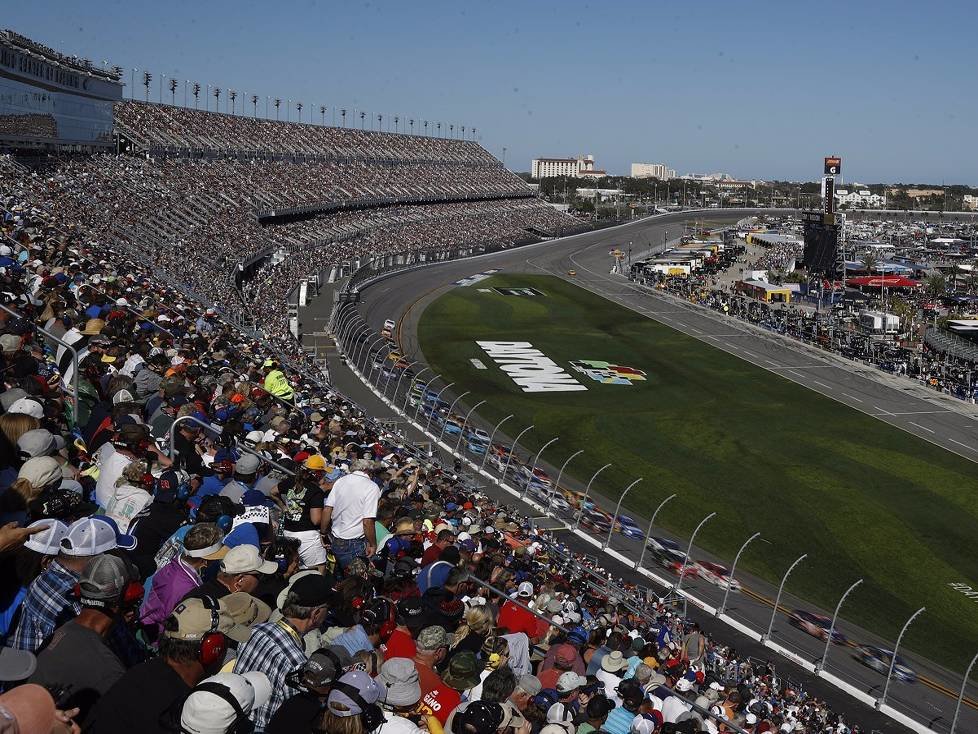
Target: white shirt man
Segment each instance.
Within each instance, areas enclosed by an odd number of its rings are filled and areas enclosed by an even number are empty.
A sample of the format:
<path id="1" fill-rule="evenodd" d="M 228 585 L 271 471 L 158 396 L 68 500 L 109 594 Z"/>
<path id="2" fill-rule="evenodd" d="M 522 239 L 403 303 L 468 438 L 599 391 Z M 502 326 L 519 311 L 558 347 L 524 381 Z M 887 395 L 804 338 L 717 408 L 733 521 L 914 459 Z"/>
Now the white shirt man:
<path id="1" fill-rule="evenodd" d="M 355 557 L 371 557 L 377 550 L 375 523 L 380 490 L 369 474 L 375 467 L 374 461 L 359 458 L 353 464 L 351 473 L 337 480 L 326 497 L 321 523 L 321 529 L 324 536 L 331 524 L 331 532 L 333 552 L 340 566 L 345 567 Z"/>

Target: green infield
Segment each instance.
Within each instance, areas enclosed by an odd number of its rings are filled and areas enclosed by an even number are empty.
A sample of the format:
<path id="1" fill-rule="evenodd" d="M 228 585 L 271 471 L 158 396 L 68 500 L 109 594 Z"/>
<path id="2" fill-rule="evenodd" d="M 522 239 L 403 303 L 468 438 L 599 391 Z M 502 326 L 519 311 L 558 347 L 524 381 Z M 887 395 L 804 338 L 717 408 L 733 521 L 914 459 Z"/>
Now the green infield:
<path id="1" fill-rule="evenodd" d="M 759 530 L 767 543 L 753 543 L 739 563 L 742 567 L 776 584 L 790 562 L 804 552 L 809 554 L 790 579 L 787 590 L 830 610 L 853 580 L 866 581 L 846 602 L 844 616 L 892 640 L 910 613 L 926 604 L 927 612 L 908 632 L 907 645 L 956 670 L 973 654 L 978 634 L 978 606 L 949 584 L 978 585 L 978 472 L 971 462 L 557 278 L 545 276 L 495 275 L 473 287 L 457 287 L 431 304 L 422 314 L 418 337 L 427 362 L 457 394 L 468 389 L 467 404 L 488 400 L 479 412 L 493 423 L 510 412 L 518 416 L 507 427 L 537 426 L 520 442 L 524 456 L 555 436 L 561 437 L 544 455 L 555 466 L 580 447 L 585 450 L 568 472 L 585 481 L 603 463 L 615 464 L 596 481 L 596 490 L 616 500 L 629 481 L 644 477 L 624 501 L 628 508 L 647 517 L 656 503 L 672 492 L 679 493 L 657 522 L 686 538 L 703 516 L 713 509 L 719 514 L 701 531 L 697 544 L 730 561 L 747 535 Z M 479 346 L 477 342 L 529 342 L 545 361 L 522 346 Z M 536 364 L 537 372 L 519 371 L 518 364 Z M 585 386 L 554 393 L 561 384 Z"/>

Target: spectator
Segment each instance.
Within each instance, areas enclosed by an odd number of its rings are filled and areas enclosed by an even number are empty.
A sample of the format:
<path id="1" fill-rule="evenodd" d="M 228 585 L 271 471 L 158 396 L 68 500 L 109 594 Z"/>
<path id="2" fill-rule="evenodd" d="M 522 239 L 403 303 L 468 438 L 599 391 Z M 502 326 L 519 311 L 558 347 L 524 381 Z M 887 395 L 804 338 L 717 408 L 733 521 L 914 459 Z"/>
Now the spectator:
<path id="1" fill-rule="evenodd" d="M 208 555 L 224 553 L 218 572 L 213 580 L 206 581 L 190 591 L 184 598 L 201 598 L 205 596 L 218 599 L 234 592 L 242 591 L 250 594 L 256 591 L 263 577 L 278 572 L 278 565 L 274 562 L 265 560 L 261 557 L 259 547 L 247 544 L 235 546 L 225 553 L 220 549 L 214 550 L 211 544 Z"/>
<path id="2" fill-rule="evenodd" d="M 419 709 L 425 713 L 435 716 L 443 727 L 446 724 L 448 717 L 461 701 L 459 693 L 443 681 L 441 677 L 436 671 L 437 666 L 444 660 L 448 645 L 448 636 L 444 628 L 437 626 L 430 626 L 420 631 L 416 641 L 417 651 L 414 660 L 419 676 L 422 693 Z"/>
<path id="3" fill-rule="evenodd" d="M 183 703 L 179 723 L 180 730 L 189 734 L 220 734 L 237 731 L 248 725 L 252 710 L 267 703 L 272 693 L 270 682 L 264 674 L 259 672 L 251 672 L 243 674 L 219 673 L 198 683 Z"/>
<path id="4" fill-rule="evenodd" d="M 332 687 L 318 729 L 333 734 L 363 734 L 374 731 L 383 723 L 383 715 L 378 704 L 384 698 L 385 690 L 381 684 L 363 671 L 354 670 L 344 674 Z M 353 719 L 353 721 L 341 721 L 345 719 Z"/>
<path id="5" fill-rule="evenodd" d="M 345 648 L 333 645 L 315 650 L 294 676 L 294 681 L 290 681 L 291 688 L 298 688 L 299 692 L 285 700 L 271 718 L 265 730 L 266 734 L 290 734 L 312 728 L 314 720 L 318 718 L 324 707 L 333 683 L 352 667 L 353 660 Z"/>
<path id="6" fill-rule="evenodd" d="M 332 550 L 341 569 L 346 568 L 353 559 L 359 557 L 372 557 L 376 550 L 376 532 L 374 522 L 377 515 L 377 506 L 380 494 L 379 488 L 371 477 L 371 472 L 376 470 L 376 463 L 367 459 L 358 459 L 352 463 L 351 473 L 337 480 L 326 499 L 321 525 L 323 534 L 331 527 Z"/>

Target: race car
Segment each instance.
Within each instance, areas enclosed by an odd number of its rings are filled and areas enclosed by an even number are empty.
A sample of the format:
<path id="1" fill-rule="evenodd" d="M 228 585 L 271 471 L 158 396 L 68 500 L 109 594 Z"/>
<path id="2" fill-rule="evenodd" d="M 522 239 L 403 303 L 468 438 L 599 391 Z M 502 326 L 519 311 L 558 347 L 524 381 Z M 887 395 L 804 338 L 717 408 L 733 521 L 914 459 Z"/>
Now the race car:
<path id="1" fill-rule="evenodd" d="M 806 633 L 824 641 L 827 637 L 831 622 L 831 618 L 804 610 L 796 609 L 789 615 L 789 623 Z M 838 644 L 847 644 L 847 638 L 835 628 L 832 633 L 833 643 Z"/>
<path id="2" fill-rule="evenodd" d="M 616 530 L 626 537 L 642 540 L 644 539 L 644 532 L 638 526 L 635 520 L 628 515 L 619 514 L 617 519 Z"/>
<path id="3" fill-rule="evenodd" d="M 678 576 L 682 574 L 683 578 L 697 578 L 701 576 L 702 572 L 698 563 L 691 558 L 686 561 L 686 552 L 678 550 L 665 549 L 655 553 L 655 555 L 661 566 Z M 685 562 L 685 570 L 682 569 Z"/>
<path id="4" fill-rule="evenodd" d="M 874 646 L 864 645 L 856 648 L 854 658 L 864 665 L 885 675 L 887 674 L 892 660 L 893 652 Z M 913 683 L 917 681 L 917 673 L 898 655 L 893 669 L 893 675 L 896 679 L 906 683 Z"/>
<path id="5" fill-rule="evenodd" d="M 651 550 L 655 551 L 670 550 L 678 550 L 680 547 L 677 542 L 658 536 L 651 536 L 646 542 L 647 547 Z"/>
<path id="6" fill-rule="evenodd" d="M 586 508 L 578 514 L 580 515 L 580 526 L 594 532 L 606 534 L 611 526 L 611 517 L 606 513 L 595 507 L 588 509 Z"/>
<path id="7" fill-rule="evenodd" d="M 714 584 L 723 589 L 730 588 L 731 591 L 740 592 L 742 588 L 740 582 L 735 579 L 731 579 L 729 575 L 729 569 L 719 564 L 706 561 L 699 561 L 698 564 L 702 570 L 701 576 L 706 580 Z"/>
<path id="8" fill-rule="evenodd" d="M 568 271 L 568 275 L 573 277 L 574 276 L 578 275 L 577 274 L 576 270 L 572 270 L 574 269 Z"/>

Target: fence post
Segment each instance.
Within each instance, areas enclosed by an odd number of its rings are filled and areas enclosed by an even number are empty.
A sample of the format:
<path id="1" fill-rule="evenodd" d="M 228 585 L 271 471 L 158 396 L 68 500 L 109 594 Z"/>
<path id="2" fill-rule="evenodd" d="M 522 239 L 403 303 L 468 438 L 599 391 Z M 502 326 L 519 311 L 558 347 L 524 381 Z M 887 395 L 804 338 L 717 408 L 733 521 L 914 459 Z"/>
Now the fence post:
<path id="1" fill-rule="evenodd" d="M 461 442 L 464 435 L 466 426 L 471 415 L 475 410 L 486 402 L 486 400 L 481 400 L 470 408 L 463 419 L 461 430 L 453 452 L 453 454 L 458 455 Z"/>
<path id="2" fill-rule="evenodd" d="M 894 667 L 897 659 L 899 647 L 903 637 L 906 631 L 915 618 L 925 611 L 926 607 L 921 607 L 909 618 L 902 628 L 892 652 L 891 660 L 886 679 L 882 696 L 877 702 L 876 709 L 881 709 L 885 702 Z"/>
<path id="3" fill-rule="evenodd" d="M 950 729 L 949 734 L 954 734 L 960 711 L 960 708 L 963 701 L 968 681 L 972 670 L 978 660 L 978 653 L 972 659 L 965 672 L 960 692 L 956 703 L 955 712 Z"/>
<path id="4" fill-rule="evenodd" d="M 492 448 L 492 441 L 499 427 L 504 423 L 515 416 L 513 414 L 509 414 L 497 423 L 491 432 L 488 445 L 482 461 L 479 468 L 480 472 L 483 471 L 490 452 Z"/>
<path id="5" fill-rule="evenodd" d="M 438 409 L 438 404 L 443 393 L 455 384 L 454 380 L 453 382 L 446 384 L 436 395 L 425 426 L 424 432 L 427 434 L 430 427 L 431 421 L 435 413 Z"/>
<path id="6" fill-rule="evenodd" d="M 679 594 L 686 569 L 688 564 L 689 558 L 696 536 L 705 523 L 716 516 L 716 512 L 712 512 L 701 520 L 694 530 L 687 545 L 687 550 L 684 556 L 683 564 L 680 569 L 680 573 L 675 586 L 675 594 Z"/>
<path id="7" fill-rule="evenodd" d="M 530 425 L 530 426 L 522 430 L 515 439 L 510 449 L 506 464 L 502 473 L 502 481 L 505 482 L 512 459 L 516 451 L 517 446 L 520 439 L 524 434 L 535 427 L 534 425 Z"/>
<path id="8" fill-rule="evenodd" d="M 579 450 L 574 453 L 563 463 L 558 472 L 557 478 L 549 495 L 546 513 L 550 514 L 551 509 L 553 502 L 554 494 L 559 491 L 559 486 L 564 470 L 573 459 L 585 450 Z"/>
<path id="9" fill-rule="evenodd" d="M 656 509 L 653 514 L 648 527 L 641 553 L 635 567 L 637 570 L 641 567 L 649 544 L 651 540 L 651 534 L 655 520 L 659 512 L 666 504 L 678 495 L 674 493 L 663 500 Z"/>
<path id="10" fill-rule="evenodd" d="M 410 396 L 414 386 L 417 384 L 418 380 L 423 373 L 430 370 L 432 367 L 426 367 L 413 376 L 403 404 L 401 408 L 402 412 L 406 412 Z M 403 372 L 395 385 L 394 393 L 392 396 L 392 401 L 396 399 L 401 379 L 403 379 L 404 375 Z"/>
<path id="11" fill-rule="evenodd" d="M 733 582 L 737 563 L 744 550 L 752 541 L 761 535 L 758 531 L 751 535 L 739 549 L 735 557 L 728 576 L 727 587 L 721 604 L 717 612 L 717 617 L 725 613 L 727 600 L 731 586 Z"/>
<path id="12" fill-rule="evenodd" d="M 780 600 L 787 578 L 795 567 L 803 560 L 807 557 L 807 554 L 803 554 L 791 564 L 782 578 L 774 604 L 768 628 L 766 633 L 761 639 L 762 643 L 770 639 L 773 628 L 775 617 L 777 613 Z"/>
<path id="13" fill-rule="evenodd" d="M 610 545 L 612 534 L 619 514 L 620 508 L 625 497 L 632 488 L 632 487 L 645 479 L 640 477 L 627 486 L 620 497 L 616 506 L 615 513 L 610 524 L 608 535 L 606 541 L 602 547 L 604 549 L 608 548 Z"/>
<path id="14" fill-rule="evenodd" d="M 578 514 L 574 528 L 575 530 L 579 529 L 581 520 L 592 484 L 597 476 L 603 471 L 614 464 L 608 463 L 597 470 L 591 477 L 588 483 L 584 494 L 579 503 Z"/>
<path id="15" fill-rule="evenodd" d="M 825 669 L 828 654 L 831 645 L 837 619 L 841 606 L 850 593 L 858 586 L 863 583 L 863 579 L 859 579 L 847 589 L 838 602 L 833 614 L 826 641 L 826 644 L 822 659 L 818 666 L 816 666 L 815 672 L 818 673 Z"/>
<path id="16" fill-rule="evenodd" d="M 555 437 L 544 444 L 537 453 L 531 466 L 529 479 L 528 477 L 525 483 L 521 495 L 521 499 L 525 499 L 531 481 L 535 475 L 535 470 L 537 466 L 540 456 L 547 447 L 556 442 L 559 441 L 559 437 Z"/>
<path id="17" fill-rule="evenodd" d="M 438 442 L 442 440 L 448 420 L 450 419 L 455 406 L 461 398 L 470 393 L 470 391 L 465 391 L 455 398 L 455 400 L 451 403 L 440 433 L 439 435 Z"/>

